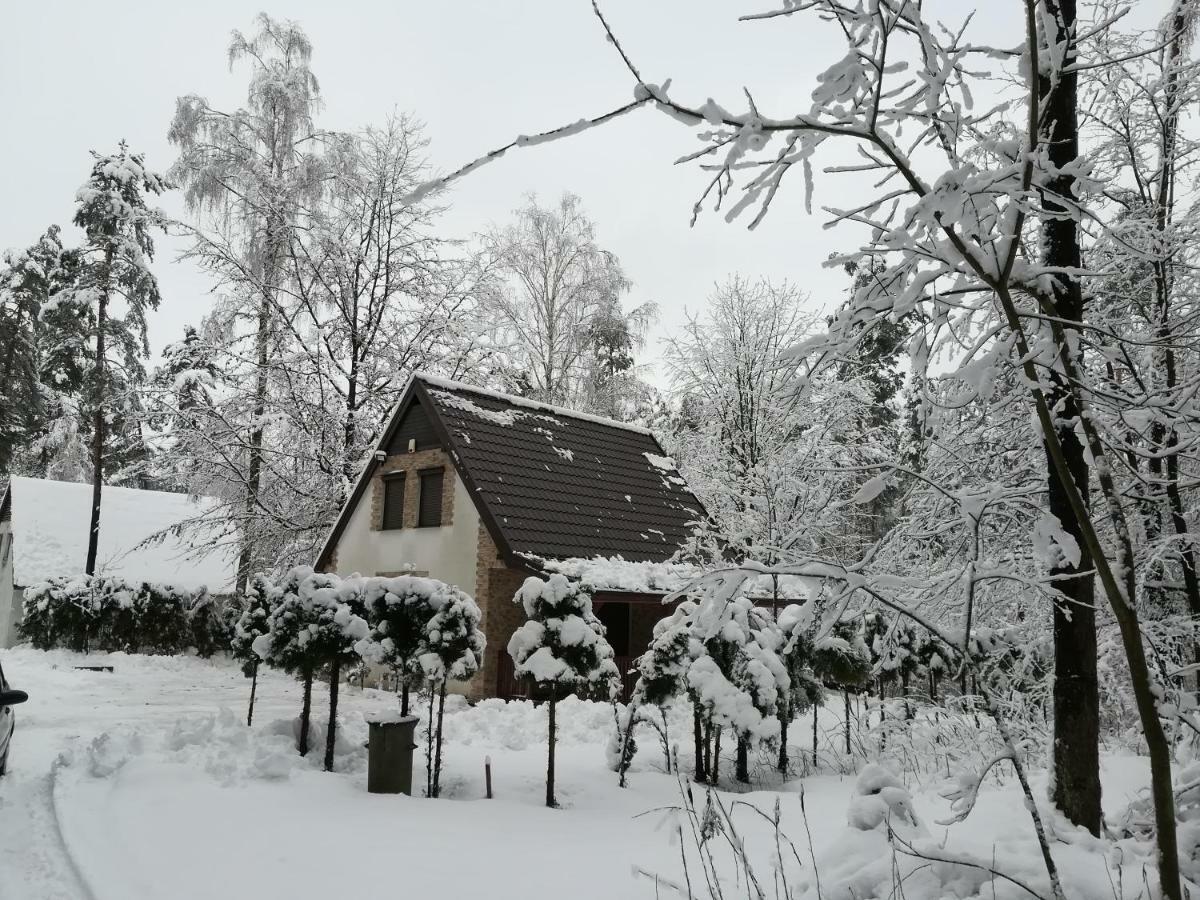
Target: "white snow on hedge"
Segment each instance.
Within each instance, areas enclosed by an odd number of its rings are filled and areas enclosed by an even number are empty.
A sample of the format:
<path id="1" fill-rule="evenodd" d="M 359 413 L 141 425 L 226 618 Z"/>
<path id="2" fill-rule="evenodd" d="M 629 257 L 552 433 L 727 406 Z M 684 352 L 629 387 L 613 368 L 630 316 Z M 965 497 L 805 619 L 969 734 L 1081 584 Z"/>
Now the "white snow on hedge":
<path id="1" fill-rule="evenodd" d="M 205 545 L 200 537 L 194 540 L 199 549 L 193 551 L 192 539 L 170 535 L 151 545 L 138 547 L 144 540 L 211 511 L 214 501 L 204 498 L 195 501 L 184 494 L 105 486 L 102 497 L 97 573 L 136 582 L 167 584 L 190 591 L 205 587 L 216 594 L 230 592 L 236 575 L 236 558 L 231 547 Z M 15 585 L 23 587 L 55 577 L 69 577 L 85 570 L 92 495 L 92 485 L 13 476 L 10 481 Z"/>

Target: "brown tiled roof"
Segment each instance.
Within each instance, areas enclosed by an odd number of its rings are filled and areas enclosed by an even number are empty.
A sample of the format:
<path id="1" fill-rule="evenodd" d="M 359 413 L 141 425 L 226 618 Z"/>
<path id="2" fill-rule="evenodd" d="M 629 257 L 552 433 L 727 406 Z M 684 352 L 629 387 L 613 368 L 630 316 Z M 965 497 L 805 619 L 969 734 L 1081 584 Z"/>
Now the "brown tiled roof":
<path id="1" fill-rule="evenodd" d="M 663 449 L 650 431 L 595 417 L 581 415 L 454 383 L 424 378 L 421 383 L 471 484 L 513 554 L 559 559 L 573 557 L 620 557 L 633 561 L 660 561 L 671 557 L 684 541 L 692 523 L 703 515 L 701 506 L 678 472 L 664 462 Z"/>

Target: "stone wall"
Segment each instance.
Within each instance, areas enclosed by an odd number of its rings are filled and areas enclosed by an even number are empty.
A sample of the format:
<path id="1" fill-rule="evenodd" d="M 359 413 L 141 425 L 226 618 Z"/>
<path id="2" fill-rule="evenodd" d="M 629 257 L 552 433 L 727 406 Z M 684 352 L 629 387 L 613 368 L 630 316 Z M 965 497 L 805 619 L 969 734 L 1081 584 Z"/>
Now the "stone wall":
<path id="1" fill-rule="evenodd" d="M 501 559 L 488 531 L 481 521 L 478 532 L 477 577 L 475 599 L 483 614 L 483 627 L 487 642 L 482 672 L 472 680 L 469 696 L 474 699 L 496 696 L 498 691 L 498 675 L 500 654 L 506 654 L 508 642 L 512 634 L 525 620 L 523 609 L 512 600 L 516 592 L 529 574 L 507 566 Z"/>

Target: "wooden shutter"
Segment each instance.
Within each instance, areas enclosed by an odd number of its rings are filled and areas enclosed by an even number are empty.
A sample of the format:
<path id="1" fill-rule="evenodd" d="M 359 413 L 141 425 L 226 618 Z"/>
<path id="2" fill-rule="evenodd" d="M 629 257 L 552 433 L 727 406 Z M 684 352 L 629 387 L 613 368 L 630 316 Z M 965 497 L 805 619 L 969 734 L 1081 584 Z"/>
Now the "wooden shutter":
<path id="1" fill-rule="evenodd" d="M 442 469 L 424 471 L 420 473 L 420 492 L 418 516 L 418 527 L 424 527 L 440 526 L 442 522 L 442 506 L 444 473 Z"/>
<path id="2" fill-rule="evenodd" d="M 397 529 L 403 527 L 405 477 L 403 473 L 386 475 L 383 480 L 384 497 L 383 502 L 382 529 Z"/>

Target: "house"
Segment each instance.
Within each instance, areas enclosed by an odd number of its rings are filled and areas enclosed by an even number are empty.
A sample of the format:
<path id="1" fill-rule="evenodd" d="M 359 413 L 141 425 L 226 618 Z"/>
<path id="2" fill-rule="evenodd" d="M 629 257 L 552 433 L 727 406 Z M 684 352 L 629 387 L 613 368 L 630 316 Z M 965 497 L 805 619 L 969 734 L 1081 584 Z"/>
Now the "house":
<path id="1" fill-rule="evenodd" d="M 648 645 L 654 623 L 664 616 L 663 594 L 686 583 L 667 560 L 680 548 L 703 509 L 653 435 L 645 429 L 418 373 L 411 379 L 315 562 L 316 570 L 339 574 L 388 575 L 409 571 L 452 583 L 474 596 L 482 611 L 488 647 L 481 673 L 469 686 L 473 696 L 511 696 L 518 691 L 505 646 L 524 616 L 512 596 L 527 577 L 557 571 L 584 578 L 622 669 Z"/>
<path id="2" fill-rule="evenodd" d="M 102 493 L 100 537 L 96 573 L 120 577 L 130 581 L 169 584 L 191 591 L 205 586 L 214 594 L 231 594 L 236 574 L 236 555 L 229 547 L 213 546 L 196 552 L 183 537 L 163 533 L 204 513 L 213 503 L 207 499 L 195 500 L 178 493 L 106 486 Z M 85 569 L 93 487 L 89 484 L 20 477 L 12 477 L 0 497 L 0 648 L 16 643 L 24 589 L 51 577 L 78 575 Z M 140 546 L 145 540 L 161 533 L 163 539 Z"/>

